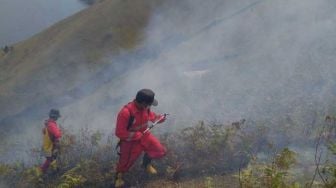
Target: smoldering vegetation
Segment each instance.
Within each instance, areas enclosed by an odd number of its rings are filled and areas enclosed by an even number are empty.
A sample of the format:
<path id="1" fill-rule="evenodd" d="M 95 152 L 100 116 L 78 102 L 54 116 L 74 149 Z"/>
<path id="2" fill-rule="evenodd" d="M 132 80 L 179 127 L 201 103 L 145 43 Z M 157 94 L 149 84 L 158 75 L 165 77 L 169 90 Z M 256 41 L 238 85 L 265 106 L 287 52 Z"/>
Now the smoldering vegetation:
<path id="1" fill-rule="evenodd" d="M 80 129 L 84 124 L 93 130 L 103 129 L 112 132 L 116 114 L 121 106 L 133 99 L 136 91 L 142 88 L 153 88 L 160 103 L 156 110 L 173 114 L 168 126 L 163 131 L 167 132 L 200 120 L 209 121 L 231 122 L 243 118 L 255 121 L 268 121 L 270 130 L 287 120 L 309 131 L 321 121 L 324 114 L 332 114 L 334 110 L 335 87 L 334 38 L 334 2 L 326 0 L 318 2 L 314 1 L 299 2 L 295 1 L 216 1 L 207 2 L 199 1 L 154 1 L 120 2 L 110 3 L 106 0 L 88 9 L 90 16 L 84 15 L 85 20 L 78 15 L 74 21 L 80 21 L 84 27 L 73 32 L 58 33 L 56 27 L 39 39 L 65 37 L 66 41 L 63 46 L 47 45 L 55 48 L 55 53 L 47 52 L 39 61 L 43 66 L 26 75 L 11 80 L 16 70 L 25 70 L 26 66 L 33 64 L 34 60 L 10 63 L 10 56 L 4 63 L 6 69 L 2 73 L 1 117 L 1 125 L 6 133 L 1 141 L 23 142 L 18 146 L 25 145 L 28 139 L 35 143 L 39 142 L 36 135 L 50 107 L 58 107 L 65 116 L 67 128 Z M 43 45 L 37 47 L 31 49 L 42 52 Z M 12 154 L 1 155 L 6 159 L 11 159 Z M 104 16 L 116 11 L 118 15 Z M 29 53 L 25 60 L 35 56 Z M 288 141 L 279 137 L 279 143 Z M 99 7 L 104 14 L 98 14 Z M 125 9 L 117 9 L 119 5 Z M 49 53 L 54 55 L 48 58 Z"/>
<path id="2" fill-rule="evenodd" d="M 28 97 L 17 97 L 24 110 L 3 109 L 4 114 L 15 111 L 12 116 L 3 117 L 2 122 L 15 127 L 26 123 L 28 128 L 21 132 L 6 125 L 7 132 L 3 133 L 1 150 L 3 160 L 11 163 L 2 165 L 2 174 L 5 182 L 14 186 L 34 185 L 39 186 L 54 185 L 91 186 L 95 183 L 102 187 L 112 184 L 116 157 L 114 149 L 116 138 L 112 136 L 116 114 L 121 106 L 133 98 L 137 90 L 145 87 L 153 89 L 160 104 L 154 111 L 165 112 L 172 114 L 164 126 L 154 130 L 169 149 L 168 156 L 157 164 L 162 174 L 155 178 L 148 178 L 137 164 L 127 176 L 130 184 L 138 187 L 149 186 L 156 179 L 161 186 L 170 181 L 175 186 L 181 185 L 189 179 L 200 179 L 203 187 L 223 187 L 223 183 L 212 176 L 234 175 L 235 184 L 227 187 L 333 187 L 335 183 L 334 170 L 334 124 L 336 85 L 335 60 L 335 2 L 328 0 L 316 1 L 310 0 L 302 2 L 293 0 L 258 1 L 207 1 L 187 0 L 183 1 L 161 1 L 148 13 L 140 12 L 144 20 L 137 22 L 133 21 L 134 26 L 126 29 L 110 27 L 112 36 L 102 30 L 103 36 L 93 29 L 84 30 L 85 35 L 69 41 L 63 50 L 58 51 L 56 59 L 60 60 L 65 55 L 65 64 L 51 66 L 62 75 L 62 69 L 69 71 L 57 83 L 52 81 L 56 73 L 41 81 L 39 85 L 49 84 L 48 92 L 55 86 L 60 89 L 59 95 L 48 96 L 46 90 L 27 105 Z M 34 174 L 34 168 L 29 167 L 40 163 L 39 146 L 40 123 L 50 106 L 58 106 L 64 115 L 61 123 L 67 135 L 63 138 L 63 150 L 59 172 L 52 172 L 41 181 Z M 35 91 L 34 83 L 23 82 L 18 91 Z M 95 64 L 65 66 L 67 62 L 97 62 L 105 66 L 100 67 Z M 117 23 L 127 23 L 128 18 L 134 20 L 140 9 L 134 8 L 131 15 Z M 89 49 L 77 48 L 87 56 L 79 58 L 76 44 L 87 44 Z M 98 35 L 97 40 L 85 42 L 91 32 Z M 12 165 L 15 160 L 12 156 L 24 158 L 25 162 Z M 10 106 L 9 94 L 1 103 Z M 91 50 L 107 46 L 103 53 Z M 118 46 L 108 46 L 109 43 L 123 43 Z M 140 32 L 132 32 L 134 28 L 140 28 Z M 69 79 L 78 84 L 67 84 Z M 68 57 L 66 51 L 72 51 L 72 55 Z M 121 31 L 121 37 L 113 38 Z M 108 42 L 100 45 L 105 38 Z M 43 77 L 43 73 L 39 72 L 38 76 Z M 242 125 L 240 119 L 246 120 Z"/>
<path id="3" fill-rule="evenodd" d="M 154 161 L 154 165 L 158 168 L 159 172 L 158 176 L 148 176 L 141 166 L 141 158 L 124 177 L 127 182 L 127 186 L 146 187 L 170 186 L 175 187 L 188 187 L 195 181 L 198 187 L 220 187 L 225 186 L 236 187 L 332 187 L 336 185 L 335 168 L 334 164 L 336 136 L 335 132 L 336 116 L 327 116 L 320 128 L 311 130 L 310 134 L 300 134 L 301 131 L 296 130 L 290 134 L 282 127 L 277 128 L 278 133 L 273 136 L 266 124 L 249 121 L 244 119 L 230 124 L 224 124 L 216 122 L 205 122 L 201 121 L 196 124 L 188 126 L 173 133 L 160 134 L 157 126 L 153 131 L 167 148 L 169 153 L 161 160 Z M 29 154 L 35 166 L 28 166 L 24 163 L 8 164 L 1 163 L 0 168 L 1 181 L 4 185 L 12 187 L 109 187 L 113 185 L 115 174 L 115 166 L 118 159 L 117 151 L 115 147 L 118 140 L 99 131 L 93 132 L 85 127 L 75 134 L 63 128 L 64 135 L 61 141 L 61 151 L 55 168 L 51 167 L 45 175 L 39 176 L 36 172 L 38 166 L 42 161 L 41 151 L 38 146 L 30 149 Z M 274 144 L 276 140 L 275 136 L 286 137 L 291 140 L 301 143 L 296 145 L 299 149 L 288 146 L 278 146 Z M 313 143 L 314 150 L 310 155 L 310 161 L 303 152 L 309 147 L 302 143 Z M 229 183 L 225 178 L 231 177 Z M 218 179 L 214 177 L 223 177 Z"/>

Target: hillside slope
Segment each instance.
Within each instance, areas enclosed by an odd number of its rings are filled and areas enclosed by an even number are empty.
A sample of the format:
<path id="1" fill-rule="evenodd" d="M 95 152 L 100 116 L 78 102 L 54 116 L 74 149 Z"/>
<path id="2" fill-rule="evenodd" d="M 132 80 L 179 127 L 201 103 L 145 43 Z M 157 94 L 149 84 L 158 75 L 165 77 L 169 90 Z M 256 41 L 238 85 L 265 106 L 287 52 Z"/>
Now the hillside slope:
<path id="1" fill-rule="evenodd" d="M 300 2 L 293 0 L 277 0 L 273 1 L 259 0 L 252 1 L 246 0 L 229 1 L 175 0 L 104 0 L 68 18 L 27 40 L 14 45 L 12 51 L 0 56 L 0 112 L 1 142 L 21 147 L 14 152 L 21 152 L 40 142 L 40 127 L 50 108 L 60 108 L 63 117 L 59 122 L 67 129 L 77 129 L 85 127 L 92 129 L 104 129 L 109 136 L 114 130 L 115 116 L 120 107 L 132 99 L 138 89 L 150 87 L 154 90 L 160 105 L 153 110 L 159 112 L 167 112 L 172 114 L 166 125 L 158 130 L 163 131 L 173 131 L 199 120 L 232 122 L 242 118 L 254 120 L 267 119 L 272 123 L 268 127 L 278 127 L 284 119 L 293 119 L 294 124 L 304 129 L 318 126 L 318 122 L 324 114 L 335 111 L 334 103 L 336 94 L 335 51 L 336 8 L 335 3 L 329 0 Z M 11 160 L 12 151 L 0 157 Z M 7 148 L 0 149 L 7 152 Z"/>
<path id="2" fill-rule="evenodd" d="M 48 110 L 49 106 L 55 106 L 59 107 L 63 106 L 62 102 L 57 102 L 60 96 L 74 98 L 81 97 L 71 92 L 74 88 L 83 82 L 89 79 L 107 63 L 114 63 L 101 60 L 105 55 L 112 56 L 119 53 L 122 49 L 129 50 L 140 44 L 143 37 L 142 31 L 148 22 L 151 12 L 151 8 L 157 4 L 155 1 L 103 1 L 69 18 L 62 21 L 46 30 L 27 40 L 13 46 L 13 50 L 9 53 L 1 57 L 0 68 L 1 93 L 0 102 L 0 120 L 2 127 L 9 123 L 3 119 L 20 114 L 27 110 L 32 111 L 38 110 L 40 112 Z M 49 103 L 50 105 L 42 103 Z"/>
<path id="3" fill-rule="evenodd" d="M 36 133 L 40 132 L 41 124 L 50 108 L 62 108 L 75 102 L 95 91 L 102 86 L 102 79 L 106 78 L 102 71 L 108 71 L 109 79 L 118 79 L 119 72 L 107 67 L 114 66 L 117 62 L 109 60 L 123 51 L 128 51 L 140 46 L 144 36 L 143 32 L 149 21 L 152 9 L 159 5 L 160 1 L 144 1 L 104 0 L 56 24 L 31 38 L 14 45 L 9 52 L 0 54 L 0 126 L 3 130 L 1 134 L 1 143 L 5 143 L 0 151 L 5 151 L 16 143 L 20 143 L 16 150 L 23 151 L 27 149 L 27 139 L 31 144 L 39 141 Z M 2 157 L 8 159 L 15 151 L 10 151 Z"/>

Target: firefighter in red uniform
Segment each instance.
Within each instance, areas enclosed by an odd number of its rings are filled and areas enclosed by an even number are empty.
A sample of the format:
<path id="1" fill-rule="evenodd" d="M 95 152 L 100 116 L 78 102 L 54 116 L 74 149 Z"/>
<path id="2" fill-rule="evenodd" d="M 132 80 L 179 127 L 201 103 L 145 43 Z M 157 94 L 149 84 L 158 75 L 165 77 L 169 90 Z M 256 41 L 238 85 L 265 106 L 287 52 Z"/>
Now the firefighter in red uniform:
<path id="1" fill-rule="evenodd" d="M 49 113 L 49 119 L 45 121 L 45 125 L 42 131 L 43 135 L 43 151 L 46 158 L 45 162 L 43 164 L 40 168 L 40 174 L 45 173 L 49 167 L 50 165 L 56 167 L 56 159 L 59 152 L 60 147 L 59 146 L 59 141 L 62 135 L 62 133 L 56 122 L 59 117 L 61 117 L 59 110 L 55 109 L 51 109 Z"/>
<path id="2" fill-rule="evenodd" d="M 163 157 L 166 153 L 166 149 L 153 134 L 150 133 L 150 131 L 144 132 L 148 126 L 149 121 L 154 122 L 160 119 L 159 123 L 165 122 L 165 116 L 156 114 L 149 109 L 151 105 L 155 106 L 159 105 L 156 99 L 154 99 L 154 92 L 149 89 L 143 89 L 138 91 L 134 100 L 123 107 L 118 114 L 117 119 L 115 134 L 120 140 L 119 144 L 120 146 L 120 156 L 116 171 L 117 171 L 115 182 L 115 187 L 121 187 L 125 184 L 122 178 L 122 174 L 128 171 L 128 170 L 134 163 L 139 156 L 144 152 L 143 162 L 142 165 L 146 170 L 150 174 L 156 174 L 157 172 L 155 168 L 151 164 L 151 159 L 158 159 Z"/>

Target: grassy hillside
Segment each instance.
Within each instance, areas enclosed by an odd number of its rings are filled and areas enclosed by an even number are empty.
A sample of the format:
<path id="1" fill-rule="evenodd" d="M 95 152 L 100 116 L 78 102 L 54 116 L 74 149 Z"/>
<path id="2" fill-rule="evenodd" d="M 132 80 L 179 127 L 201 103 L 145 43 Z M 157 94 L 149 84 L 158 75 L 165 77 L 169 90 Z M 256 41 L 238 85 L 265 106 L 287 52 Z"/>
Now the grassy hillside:
<path id="1" fill-rule="evenodd" d="M 11 46 L 7 53 L 2 52 L 0 56 L 0 126 L 4 130 L 0 140 L 3 145 L 1 151 L 7 153 L 1 158 L 10 159 L 13 151 L 7 149 L 14 147 L 23 152 L 30 144 L 38 142 L 39 138 L 35 135 L 40 132 L 40 125 L 50 108 L 64 108 L 74 106 L 72 117 L 78 116 L 82 107 L 76 105 L 84 98 L 88 97 L 106 84 L 113 84 L 113 80 L 118 80 L 123 72 L 114 67 L 120 63 L 110 59 L 117 56 L 123 51 L 130 51 L 140 46 L 144 39 L 144 32 L 154 8 L 160 5 L 160 1 L 129 1 L 108 0 L 100 1 L 75 15 L 63 20 L 31 38 Z M 131 65 L 125 61 L 125 67 Z"/>
<path id="2" fill-rule="evenodd" d="M 330 131 L 330 126 L 335 126 L 335 117 L 329 115 L 323 128 L 315 138 L 316 150 L 309 154 L 316 157 L 315 163 L 307 162 L 307 154 L 309 147 L 299 144 L 302 148 L 295 151 L 286 147 L 282 148 L 274 145 L 275 138 L 268 138 L 269 130 L 266 126 L 249 122 L 243 120 L 230 124 L 208 124 L 201 122 L 174 133 L 160 135 L 154 130 L 168 150 L 167 156 L 160 160 L 154 160 L 153 164 L 157 167 L 159 173 L 155 176 L 146 174 L 139 159 L 131 169 L 123 176 L 126 182 L 126 187 L 144 187 L 148 188 L 165 187 L 179 187 L 183 188 L 192 187 L 202 188 L 229 187 L 255 188 L 263 187 L 290 188 L 305 187 L 324 188 L 334 187 L 336 181 L 334 161 L 335 151 L 335 134 Z M 85 127 L 74 135 L 64 128 L 64 134 L 61 143 L 61 153 L 57 160 L 57 166 L 51 166 L 45 175 L 38 175 L 37 170 L 40 159 L 40 148 L 32 148 L 29 153 L 31 157 L 37 164 L 33 166 L 27 166 L 23 163 L 17 163 L 11 165 L 0 163 L 0 181 L 4 185 L 10 187 L 56 187 L 60 188 L 67 187 L 113 187 L 115 174 L 115 167 L 118 157 L 115 148 L 116 141 L 115 137 L 109 137 L 106 141 L 104 132 L 92 132 Z M 295 140 L 302 141 L 308 138 L 303 135 L 297 135 Z M 328 143 L 333 143 L 328 146 L 329 151 L 324 150 Z M 325 158 L 320 156 L 329 156 Z"/>
<path id="3" fill-rule="evenodd" d="M 47 99 L 62 95 L 88 79 L 102 68 L 103 64 L 110 63 L 102 60 L 106 55 L 111 56 L 117 54 L 123 49 L 129 50 L 141 44 L 143 37 L 142 32 L 148 22 L 151 12 L 152 7 L 157 5 L 156 1 L 103 1 L 73 16 L 58 23 L 44 31 L 27 40 L 14 45 L 12 50 L 7 54 L 1 57 L 0 65 L 1 97 L 0 101 L 1 111 L 0 119 L 2 120 L 8 116 L 13 116 L 20 113 L 33 104 L 40 103 Z M 83 74 L 80 70 L 86 70 L 89 74 Z"/>
<path id="4" fill-rule="evenodd" d="M 220 187 L 226 183 L 220 181 L 234 178 L 233 186 L 258 187 L 298 187 L 297 183 L 303 186 L 334 186 L 334 134 L 333 123 L 326 122 L 326 115 L 335 116 L 336 79 L 335 48 L 335 36 L 336 4 L 329 0 L 313 1 L 278 0 L 272 1 L 175 0 L 171 1 L 157 0 L 101 0 L 90 7 L 56 24 L 31 38 L 16 44 L 8 52 L 0 54 L 0 160 L 3 164 L 0 171 L 8 184 L 41 184 L 31 167 L 41 161 L 38 148 L 41 143 L 41 128 L 50 108 L 59 108 L 63 117 L 58 121 L 66 132 L 63 169 L 54 178 L 46 177 L 41 186 L 74 183 L 89 187 L 98 182 L 104 187 L 113 181 L 113 164 L 116 159 L 116 154 L 110 151 L 113 144 L 104 139 L 112 137 L 112 143 L 117 141 L 113 133 L 116 115 L 121 106 L 133 99 L 136 91 L 142 88 L 153 88 L 160 105 L 152 110 L 156 112 L 172 114 L 165 124 L 156 133 L 170 149 L 171 153 L 160 167 L 162 172 L 173 172 L 173 182 L 169 173 L 153 179 L 138 180 L 137 174 L 143 171 L 139 168 L 129 175 L 131 184 L 139 186 L 156 184 L 178 186 L 185 182 L 186 187 L 198 182 L 206 187 Z M 248 120 L 243 131 L 230 122 L 240 119 Z M 211 125 L 197 124 L 198 120 L 209 121 Z M 95 142 L 98 137 L 103 139 L 99 144 Z M 106 133 L 101 138 L 97 132 Z M 78 138 L 73 144 L 71 138 Z M 294 161 L 300 161 L 295 167 Z M 94 172 L 97 176 L 90 176 Z"/>

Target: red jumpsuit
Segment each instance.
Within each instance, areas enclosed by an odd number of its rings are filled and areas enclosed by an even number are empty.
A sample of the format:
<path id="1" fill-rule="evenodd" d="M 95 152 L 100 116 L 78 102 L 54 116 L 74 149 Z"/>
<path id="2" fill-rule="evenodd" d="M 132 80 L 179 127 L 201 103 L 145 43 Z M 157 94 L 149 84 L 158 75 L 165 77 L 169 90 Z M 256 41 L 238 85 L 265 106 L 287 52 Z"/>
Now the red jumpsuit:
<path id="1" fill-rule="evenodd" d="M 45 126 L 42 131 L 44 136 L 43 141 L 43 148 L 46 158 L 45 162 L 44 163 L 41 167 L 42 171 L 45 172 L 48 168 L 51 162 L 56 159 L 56 156 L 54 156 L 53 151 L 55 148 L 55 146 L 59 141 L 62 135 L 62 133 L 57 124 L 55 120 L 51 119 L 49 119 L 45 121 Z"/>
<path id="2" fill-rule="evenodd" d="M 126 172 L 133 165 L 136 160 L 142 153 L 144 151 L 150 158 L 155 159 L 162 158 L 166 153 L 166 148 L 161 144 L 157 138 L 148 131 L 144 135 L 143 133 L 148 126 L 149 121 L 153 122 L 161 117 L 160 115 L 157 115 L 149 110 L 148 109 L 140 110 L 136 107 L 134 100 L 122 108 L 117 117 L 117 121 L 116 128 L 115 132 L 116 136 L 120 138 L 120 156 L 119 161 L 117 165 L 117 172 Z M 134 120 L 132 124 L 128 130 L 127 128 L 129 120 L 131 115 L 134 116 Z"/>

